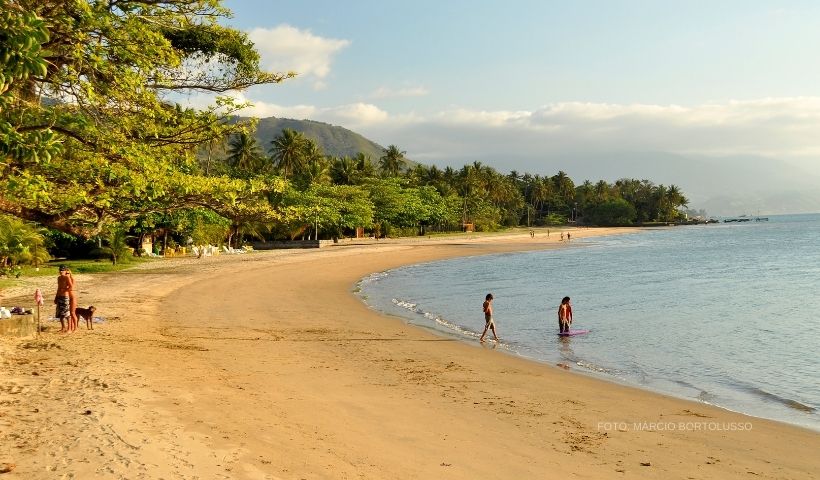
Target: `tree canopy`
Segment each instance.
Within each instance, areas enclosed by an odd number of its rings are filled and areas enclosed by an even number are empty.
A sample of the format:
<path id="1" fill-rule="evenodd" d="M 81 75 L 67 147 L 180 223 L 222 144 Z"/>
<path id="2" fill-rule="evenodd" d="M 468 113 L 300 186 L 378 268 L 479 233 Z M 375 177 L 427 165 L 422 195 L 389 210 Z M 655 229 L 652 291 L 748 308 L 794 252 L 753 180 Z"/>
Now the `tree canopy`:
<path id="1" fill-rule="evenodd" d="M 205 110 L 184 109 L 171 100 L 175 92 L 195 91 L 224 92 L 261 84 L 281 82 L 293 73 L 264 73 L 259 67 L 259 56 L 244 33 L 217 24 L 229 13 L 215 0 L 173 0 L 158 2 L 151 0 L 0 0 L 0 153 L 0 210 L 62 231 L 87 235 L 100 232 L 105 224 L 151 212 L 199 206 L 228 205 L 280 184 L 261 186 L 226 177 L 206 177 L 196 173 L 196 153 L 200 145 L 226 136 L 241 127 L 226 120 L 239 106 L 224 97 Z"/>
<path id="2" fill-rule="evenodd" d="M 392 227 L 423 232 L 429 228 L 454 230 L 469 222 L 482 231 L 503 226 L 549 224 L 577 221 L 600 224 L 626 224 L 675 221 L 688 201 L 677 186 L 656 185 L 647 180 L 627 179 L 576 184 L 564 170 L 550 176 L 500 172 L 477 161 L 459 168 L 409 165 L 403 150 L 390 144 L 376 162 L 364 153 L 338 158 L 328 157 L 311 137 L 289 129 L 261 145 L 252 133 L 255 121 L 242 122 L 234 114 L 243 106 L 224 96 L 205 109 L 184 108 L 174 101 L 186 92 L 222 93 L 286 80 L 296 74 L 262 72 L 258 53 L 244 33 L 218 23 L 230 14 L 217 0 L 0 0 L 0 212 L 19 219 L 3 223 L 8 239 L 19 233 L 36 238 L 39 226 L 87 238 L 96 234 L 122 246 L 127 232 L 141 237 L 156 229 L 203 240 L 225 235 L 230 243 L 245 234 L 257 236 L 341 235 L 360 227 L 387 233 Z"/>

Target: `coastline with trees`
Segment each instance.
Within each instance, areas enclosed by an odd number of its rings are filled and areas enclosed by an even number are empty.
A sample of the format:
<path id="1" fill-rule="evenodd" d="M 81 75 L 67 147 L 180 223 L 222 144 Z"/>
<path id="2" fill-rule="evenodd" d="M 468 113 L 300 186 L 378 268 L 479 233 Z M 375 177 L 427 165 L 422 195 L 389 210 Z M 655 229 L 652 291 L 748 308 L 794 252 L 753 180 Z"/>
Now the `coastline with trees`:
<path id="1" fill-rule="evenodd" d="M 328 155 L 313 138 L 288 128 L 261 142 L 255 135 L 256 120 L 238 118 L 245 106 L 227 96 L 232 92 L 290 80 L 296 72 L 267 73 L 248 34 L 224 25 L 231 13 L 217 0 L 0 0 L 0 267 L 7 278 L 59 256 L 78 276 L 79 302 L 93 301 L 102 327 L 68 335 L 37 327 L 38 339 L 0 335 L 0 472 L 15 478 L 453 478 L 573 476 L 599 479 L 643 472 L 654 477 L 760 478 L 815 478 L 817 432 L 600 380 L 447 338 L 378 313 L 351 294 L 352 284 L 366 276 L 409 264 L 566 246 L 559 235 L 480 235 L 470 242 L 450 238 L 388 241 L 306 251 L 278 250 L 198 261 L 188 257 L 153 262 L 140 258 L 129 272 L 81 276 L 86 273 L 116 272 L 153 237 L 153 256 L 190 245 L 240 246 L 248 239 L 336 238 L 365 232 L 378 238 L 472 229 L 489 232 L 517 226 L 643 225 L 679 221 L 687 200 L 680 188 L 637 179 L 575 183 L 566 173 L 503 173 L 478 161 L 458 167 L 424 166 L 406 159 L 408 145 L 390 145 L 378 155 L 359 153 Z M 55 289 L 50 267 L 6 290 L 9 279 L 0 279 L 4 302 L 37 303 L 37 319 Z M 213 104 L 200 110 L 179 105 L 181 95 L 216 94 Z M 619 228 L 572 229 L 572 239 L 633 231 Z M 740 430 L 670 429 L 664 425 L 707 425 L 754 425 Z M 661 425 L 656 429 L 608 427 L 627 423 Z M 111 259 L 86 263 L 76 258 Z"/>
<path id="2" fill-rule="evenodd" d="M 267 145 L 259 145 L 251 133 L 256 121 L 237 121 L 236 114 L 244 105 L 219 96 L 212 106 L 199 110 L 182 107 L 172 100 L 184 92 L 226 93 L 256 85 L 275 84 L 296 76 L 295 72 L 269 73 L 259 69 L 259 56 L 245 34 L 217 23 L 229 13 L 215 1 L 163 3 L 136 1 L 46 4 L 24 0 L 2 0 L 5 41 L 0 49 L 0 185 L 0 213 L 28 222 L 31 227 L 93 240 L 116 261 L 123 239 L 138 247 L 145 235 L 161 231 L 165 241 L 238 245 L 251 238 L 284 240 L 305 237 L 334 238 L 353 234 L 362 227 L 371 235 L 408 235 L 430 231 L 459 231 L 467 222 L 480 232 L 520 225 L 556 225 L 572 221 L 592 225 L 637 225 L 649 222 L 673 222 L 679 218 L 678 208 L 688 203 L 679 188 L 636 179 L 576 184 L 562 171 L 552 176 L 500 172 L 477 161 L 457 169 L 407 163 L 403 149 L 390 144 L 379 159 L 360 155 L 335 157 L 326 155 L 311 138 L 286 128 Z M 6 263 L 20 261 L 19 257 L 6 256 Z"/>

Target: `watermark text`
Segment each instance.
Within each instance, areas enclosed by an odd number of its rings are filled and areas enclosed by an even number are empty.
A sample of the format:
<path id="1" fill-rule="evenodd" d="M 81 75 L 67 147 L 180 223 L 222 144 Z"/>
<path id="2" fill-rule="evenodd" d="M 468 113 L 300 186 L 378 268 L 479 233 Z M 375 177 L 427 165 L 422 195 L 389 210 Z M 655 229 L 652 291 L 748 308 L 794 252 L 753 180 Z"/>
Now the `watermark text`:
<path id="1" fill-rule="evenodd" d="M 689 421 L 685 422 L 597 422 L 597 430 L 602 432 L 619 431 L 691 431 L 714 432 L 741 431 L 751 431 L 753 427 L 752 422 L 724 422 Z"/>

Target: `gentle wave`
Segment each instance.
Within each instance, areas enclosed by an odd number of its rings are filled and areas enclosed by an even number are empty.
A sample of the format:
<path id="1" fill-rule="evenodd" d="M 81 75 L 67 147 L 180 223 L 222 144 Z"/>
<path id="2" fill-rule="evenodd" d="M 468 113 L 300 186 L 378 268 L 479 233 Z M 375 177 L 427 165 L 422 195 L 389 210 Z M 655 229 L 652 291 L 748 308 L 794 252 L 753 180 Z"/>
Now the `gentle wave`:
<path id="1" fill-rule="evenodd" d="M 758 387 L 749 385 L 744 385 L 740 388 L 750 393 L 766 400 L 775 402 L 786 406 L 792 409 L 808 413 L 813 413 L 818 410 L 814 407 L 810 406 L 793 399 L 783 397 L 764 390 Z"/>
<path id="2" fill-rule="evenodd" d="M 393 304 L 399 307 L 419 315 L 434 322 L 438 325 L 461 335 L 474 338 L 480 338 L 480 333 L 470 330 L 459 325 L 448 321 L 440 315 L 422 310 L 417 304 L 405 300 L 395 299 L 395 298 L 391 300 Z"/>

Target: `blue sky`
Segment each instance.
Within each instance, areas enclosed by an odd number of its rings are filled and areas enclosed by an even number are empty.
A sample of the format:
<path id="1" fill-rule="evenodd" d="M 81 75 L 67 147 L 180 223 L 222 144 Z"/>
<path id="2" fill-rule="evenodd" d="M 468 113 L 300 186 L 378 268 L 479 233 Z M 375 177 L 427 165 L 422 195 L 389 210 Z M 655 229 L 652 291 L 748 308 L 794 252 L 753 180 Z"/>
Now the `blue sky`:
<path id="1" fill-rule="evenodd" d="M 339 104 L 359 100 L 380 87 L 424 86 L 430 93 L 423 98 L 384 106 L 397 109 L 412 107 L 431 112 L 449 104 L 478 109 L 528 109 L 541 104 L 567 101 L 695 105 L 699 103 L 770 97 L 814 95 L 820 80 L 816 51 L 820 47 L 819 2 L 703 2 L 603 1 L 591 2 L 499 1 L 344 1 L 263 2 L 233 0 L 225 4 L 235 12 L 234 25 L 242 29 L 269 28 L 286 24 L 320 37 L 348 41 L 348 45 L 332 54 L 331 70 L 324 91 L 312 91 L 303 83 L 265 90 L 264 97 L 302 103 L 330 102 Z"/>
<path id="2" fill-rule="evenodd" d="M 252 88 L 238 96 L 255 104 L 246 114 L 318 120 L 346 127 L 385 145 L 397 144 L 413 159 L 442 166 L 481 160 L 504 172 L 513 169 L 550 175 L 560 168 L 575 176 L 596 176 L 595 162 L 617 164 L 619 159 L 657 153 L 710 159 L 716 171 L 729 164 L 721 158 L 764 157 L 772 170 L 788 170 L 808 188 L 820 186 L 820 132 L 820 28 L 820 2 L 728 1 L 715 2 L 617 1 L 310 1 L 274 2 L 231 0 L 224 3 L 235 15 L 230 24 L 249 33 L 268 68 L 279 71 L 296 70 L 300 77 L 282 84 Z M 669 164 L 656 181 L 669 183 L 680 166 Z M 623 176 L 639 175 L 624 166 Z M 792 181 L 784 178 L 783 189 Z"/>

